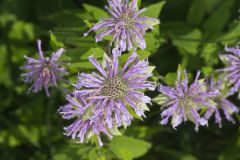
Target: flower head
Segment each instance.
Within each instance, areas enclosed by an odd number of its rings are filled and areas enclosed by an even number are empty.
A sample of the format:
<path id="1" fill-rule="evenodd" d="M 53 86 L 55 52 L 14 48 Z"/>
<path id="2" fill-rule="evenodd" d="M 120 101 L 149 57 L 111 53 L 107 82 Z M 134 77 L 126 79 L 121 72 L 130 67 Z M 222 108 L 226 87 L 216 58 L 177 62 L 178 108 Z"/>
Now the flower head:
<path id="1" fill-rule="evenodd" d="M 69 127 L 65 129 L 67 135 L 75 138 L 76 133 L 80 133 L 76 136 L 80 138 L 80 142 L 82 142 L 86 136 L 83 136 L 89 131 L 99 137 L 99 133 L 104 133 L 110 136 L 109 130 L 123 126 L 125 127 L 130 125 L 133 118 L 132 114 L 130 114 L 129 109 L 134 110 L 139 117 L 144 117 L 144 111 L 148 109 L 145 103 L 150 103 L 151 98 L 143 94 L 140 90 L 146 89 L 155 90 L 155 84 L 146 80 L 151 76 L 151 73 L 153 68 L 148 66 L 148 61 L 144 60 L 139 60 L 136 53 L 132 53 L 122 68 L 119 67 L 118 56 L 114 53 L 112 59 L 106 56 L 105 55 L 103 64 L 99 64 L 93 56 L 89 57 L 89 61 L 96 67 L 99 73 L 94 72 L 90 74 L 84 73 L 79 74 L 78 81 L 75 85 L 76 89 L 73 93 L 74 101 L 73 98 L 68 96 L 67 98 L 70 103 L 60 110 L 60 113 L 64 115 L 65 118 L 69 118 L 78 117 L 77 121 L 73 125 L 76 127 Z M 86 111 L 88 111 L 86 120 L 84 120 L 82 115 L 86 115 Z M 86 123 L 89 123 L 83 131 L 83 125 Z M 84 101 L 87 103 L 79 105 L 80 101 Z M 91 107 L 91 110 L 87 109 Z"/>
<path id="2" fill-rule="evenodd" d="M 224 54 L 220 55 L 220 59 L 228 66 L 220 70 L 223 71 L 225 73 L 225 77 L 223 78 L 228 81 L 230 86 L 232 86 L 230 90 L 229 91 L 228 95 L 232 95 L 237 92 L 239 92 L 240 88 L 240 49 L 239 47 L 233 48 L 228 48 L 226 45 L 225 50 L 225 51 L 233 53 L 231 54 Z"/>
<path id="3" fill-rule="evenodd" d="M 159 23 L 159 20 L 153 18 L 143 17 L 139 15 L 147 9 L 143 9 L 139 10 L 137 6 L 137 0 L 132 0 L 130 4 L 127 0 L 108 0 L 109 7 L 105 7 L 111 15 L 111 18 L 102 18 L 101 21 L 96 24 L 86 33 L 83 35 L 87 36 L 89 32 L 94 31 L 100 30 L 103 31 L 95 36 L 97 42 L 102 40 L 102 38 L 108 35 L 112 35 L 113 37 L 111 44 L 114 42 L 115 46 L 113 50 L 113 53 L 120 53 L 124 51 L 133 49 L 134 48 L 139 47 L 143 50 L 146 46 L 146 43 L 144 39 L 145 31 L 148 29 L 153 29 L 153 26 Z"/>
<path id="4" fill-rule="evenodd" d="M 51 58 L 47 57 L 44 57 L 44 54 L 41 48 L 41 42 L 42 41 L 38 40 L 38 52 L 40 57 L 37 59 L 31 58 L 26 56 L 24 57 L 27 61 L 25 65 L 22 68 L 27 71 L 26 72 L 20 76 L 24 77 L 24 82 L 27 83 L 33 83 L 31 87 L 29 88 L 29 92 L 32 91 L 36 93 L 37 92 L 44 88 L 47 96 L 49 96 L 49 92 L 48 89 L 50 85 L 58 86 L 57 85 L 57 81 L 60 80 L 63 75 L 68 74 L 62 66 L 60 66 L 64 63 L 58 61 L 59 57 L 60 57 L 64 50 L 63 48 L 60 48 L 57 52 L 53 54 Z"/>
<path id="5" fill-rule="evenodd" d="M 223 95 L 222 92 L 218 92 L 220 93 L 215 97 L 213 99 L 217 106 L 216 108 L 208 108 L 208 109 L 205 113 L 204 118 L 208 120 L 209 119 L 214 115 L 215 119 L 215 122 L 219 124 L 219 127 L 222 127 L 222 120 L 220 112 L 221 109 L 223 111 L 224 115 L 227 120 L 232 122 L 235 123 L 234 118 L 233 120 L 232 114 L 236 113 L 240 112 L 239 111 L 238 107 L 234 105 L 231 101 L 227 99 L 227 96 Z M 218 81 L 216 82 L 212 77 L 209 81 L 208 85 L 208 89 L 210 92 L 216 90 L 222 90 L 224 86 L 222 85 L 222 81 Z"/>
<path id="6" fill-rule="evenodd" d="M 104 120 L 104 116 L 103 114 L 99 116 L 93 117 L 89 117 L 94 107 L 93 104 L 87 102 L 84 97 L 80 97 L 76 94 L 72 93 L 67 95 L 66 94 L 66 99 L 68 102 L 68 104 L 59 108 L 58 112 L 62 115 L 63 119 L 68 119 L 66 120 L 72 119 L 76 119 L 72 124 L 67 127 L 64 127 L 66 137 L 67 136 L 71 136 L 72 140 L 78 138 L 81 144 L 86 138 L 87 140 L 90 138 L 95 134 L 98 138 L 100 146 L 104 145 L 103 144 L 99 136 L 101 132 L 107 135 L 111 138 L 112 138 L 112 134 L 108 132 L 110 131 L 106 126 L 106 124 Z"/>
<path id="7" fill-rule="evenodd" d="M 171 121 L 173 128 L 174 128 L 181 124 L 183 120 L 185 121 L 189 120 L 195 123 L 195 129 L 197 132 L 199 125 L 207 125 L 208 121 L 203 118 L 202 119 L 199 113 L 198 112 L 202 109 L 203 105 L 204 107 L 215 108 L 215 105 L 210 98 L 214 97 L 216 96 L 218 92 L 217 91 L 213 91 L 211 92 L 207 91 L 206 85 L 203 80 L 199 80 L 200 72 L 197 72 L 197 75 L 195 79 L 192 84 L 188 85 L 188 80 L 186 71 L 184 71 L 184 75 L 185 76 L 181 77 L 181 73 L 182 72 L 178 71 L 178 78 L 176 82 L 175 87 L 171 87 L 160 85 L 159 90 L 162 94 L 162 95 L 165 99 L 165 100 L 162 104 L 162 106 L 166 108 L 161 114 L 162 118 L 161 124 L 167 124 L 170 117 L 172 117 L 172 121 Z"/>

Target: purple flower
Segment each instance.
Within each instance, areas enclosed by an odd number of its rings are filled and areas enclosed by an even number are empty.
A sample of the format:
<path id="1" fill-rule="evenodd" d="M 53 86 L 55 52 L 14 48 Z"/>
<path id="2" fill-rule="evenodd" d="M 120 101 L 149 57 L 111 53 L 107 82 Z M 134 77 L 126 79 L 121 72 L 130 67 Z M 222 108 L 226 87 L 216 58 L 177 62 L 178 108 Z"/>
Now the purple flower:
<path id="1" fill-rule="evenodd" d="M 60 113 L 66 118 L 78 117 L 78 121 L 74 122 L 74 127 L 69 127 L 65 129 L 67 135 L 73 137 L 71 138 L 79 137 L 81 143 L 85 139 L 88 132 L 91 132 L 99 137 L 100 132 L 104 133 L 111 136 L 110 130 L 115 129 L 121 126 L 126 127 L 130 125 L 133 118 L 132 114 L 130 114 L 129 110 L 135 112 L 137 116 L 145 118 L 144 111 L 148 110 L 147 103 L 151 104 L 151 98 L 145 95 L 140 91 L 145 89 L 154 90 L 155 88 L 155 83 L 146 80 L 152 75 L 151 73 L 154 67 L 148 67 L 148 61 L 144 60 L 139 60 L 137 55 L 134 51 L 129 57 L 123 67 L 119 67 L 118 56 L 114 53 L 112 59 L 104 55 L 104 60 L 103 64 L 99 64 L 93 56 L 89 57 L 89 61 L 96 67 L 99 73 L 93 72 L 91 74 L 83 73 L 79 74 L 78 81 L 75 85 L 76 89 L 73 93 L 75 101 L 74 99 L 68 96 L 67 99 L 71 103 L 60 109 Z M 82 115 L 86 115 L 87 111 L 88 113 L 84 121 Z M 79 106 L 80 100 L 83 101 Z M 82 129 L 86 124 L 86 128 Z"/>
<path id="2" fill-rule="evenodd" d="M 207 91 L 206 84 L 205 84 L 203 79 L 199 81 L 200 72 L 197 72 L 197 75 L 195 79 L 192 84 L 188 85 L 187 73 L 184 70 L 184 75 L 182 78 L 182 74 L 179 70 L 178 72 L 178 78 L 176 82 L 175 87 L 171 87 L 160 85 L 159 90 L 162 94 L 161 96 L 165 99 L 164 100 L 161 104 L 165 108 L 161 115 L 163 119 L 162 121 L 161 119 L 161 124 L 167 124 L 170 117 L 172 117 L 172 119 L 171 123 L 174 129 L 184 121 L 190 120 L 191 121 L 195 123 L 195 130 L 198 131 L 198 129 L 199 125 L 203 125 L 201 126 L 207 125 L 208 121 L 201 117 L 198 111 L 205 107 L 214 108 L 215 108 L 215 103 L 209 98 L 212 98 L 216 96 L 218 92 L 219 91 L 213 91 L 211 92 Z"/>
<path id="3" fill-rule="evenodd" d="M 228 66 L 220 70 L 223 71 L 225 73 L 225 77 L 223 78 L 228 81 L 231 88 L 229 91 L 228 95 L 232 95 L 237 92 L 239 92 L 240 88 L 240 49 L 239 47 L 233 48 L 228 48 L 226 45 L 225 50 L 226 52 L 230 52 L 233 54 L 224 54 L 220 55 L 220 59 Z"/>
<path id="4" fill-rule="evenodd" d="M 68 100 L 68 104 L 59 108 L 58 112 L 62 115 L 63 119 L 68 119 L 66 120 L 72 119 L 76 119 L 70 126 L 66 127 L 64 127 L 66 137 L 67 136 L 71 136 L 72 140 L 78 138 L 81 143 L 84 142 L 85 139 L 89 139 L 90 138 L 95 134 L 98 138 L 100 146 L 104 145 L 103 144 L 99 136 L 101 132 L 107 135 L 111 138 L 112 138 L 112 136 L 106 126 L 103 115 L 97 117 L 93 117 L 89 118 L 94 107 L 92 103 L 88 103 L 85 99 L 84 97 L 80 97 L 76 94 L 72 93 L 74 94 L 68 94 L 66 97 L 67 102 Z"/>
<path id="5" fill-rule="evenodd" d="M 102 40 L 102 38 L 108 35 L 112 35 L 113 37 L 111 41 L 111 46 L 113 41 L 115 44 L 115 46 L 113 50 L 113 53 L 120 53 L 124 51 L 129 50 L 128 51 L 134 48 L 139 47 L 142 49 L 146 49 L 146 43 L 144 39 L 145 31 L 148 29 L 153 29 L 153 25 L 159 24 L 159 20 L 153 18 L 143 17 L 139 15 L 147 9 L 143 9 L 139 10 L 137 6 L 137 0 L 132 0 L 130 4 L 127 0 L 108 0 L 109 7 L 105 7 L 111 15 L 111 18 L 102 18 L 101 21 L 96 24 L 86 33 L 83 35 L 87 36 L 89 32 L 94 31 L 100 30 L 102 32 L 98 34 L 95 36 L 97 42 Z"/>
<path id="6" fill-rule="evenodd" d="M 48 89 L 50 85 L 58 86 L 57 85 L 57 81 L 60 80 L 63 75 L 68 74 L 62 66 L 60 66 L 64 63 L 58 61 L 59 57 L 60 57 L 64 50 L 63 48 L 60 48 L 57 52 L 53 54 L 51 58 L 47 57 L 45 57 L 41 48 L 41 42 L 42 41 L 38 40 L 38 52 L 40 57 L 37 59 L 32 58 L 25 56 L 24 57 L 27 61 L 25 65 L 22 68 L 27 71 L 26 72 L 20 76 L 24 77 L 24 82 L 27 83 L 33 83 L 31 87 L 29 88 L 28 92 L 32 91 L 36 93 L 42 89 L 43 86 L 44 88 L 47 96 L 49 96 L 49 92 Z"/>
<path id="7" fill-rule="evenodd" d="M 222 119 L 220 114 L 220 110 L 222 110 L 227 120 L 233 122 L 231 123 L 235 123 L 234 119 L 232 118 L 232 114 L 236 113 L 240 112 L 239 111 L 238 107 L 234 105 L 231 101 L 227 99 L 227 96 L 224 96 L 223 92 L 219 92 L 219 94 L 213 99 L 217 106 L 216 108 L 209 108 L 205 113 L 204 118 L 206 119 L 210 119 L 213 115 L 214 114 L 215 119 L 215 123 L 218 123 L 220 128 L 221 126 L 222 128 Z M 214 78 L 211 78 L 208 84 L 208 90 L 210 91 L 219 90 L 223 90 L 224 85 L 223 85 L 222 81 L 215 82 L 213 79 Z"/>

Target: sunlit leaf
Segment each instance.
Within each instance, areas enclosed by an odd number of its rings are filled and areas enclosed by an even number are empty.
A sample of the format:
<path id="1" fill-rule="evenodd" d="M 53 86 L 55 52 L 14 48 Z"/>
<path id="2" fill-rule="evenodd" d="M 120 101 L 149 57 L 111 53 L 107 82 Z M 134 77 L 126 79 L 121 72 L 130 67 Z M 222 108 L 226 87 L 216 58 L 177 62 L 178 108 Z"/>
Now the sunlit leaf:
<path id="1" fill-rule="evenodd" d="M 150 149 L 151 145 L 151 144 L 142 140 L 140 140 L 128 137 L 122 136 L 117 136 L 113 138 L 109 145 L 110 145 L 110 149 L 121 159 L 126 160 L 132 160 L 133 158 L 137 158 L 142 156 L 143 155 Z"/>

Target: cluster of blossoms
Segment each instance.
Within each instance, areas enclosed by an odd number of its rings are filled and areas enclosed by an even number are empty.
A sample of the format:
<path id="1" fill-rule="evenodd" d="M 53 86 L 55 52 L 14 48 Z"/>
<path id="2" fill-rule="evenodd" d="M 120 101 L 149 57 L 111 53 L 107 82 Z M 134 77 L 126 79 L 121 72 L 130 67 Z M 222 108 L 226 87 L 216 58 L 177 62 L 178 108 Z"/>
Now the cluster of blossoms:
<path id="1" fill-rule="evenodd" d="M 93 56 L 89 56 L 89 60 L 98 72 L 86 73 L 79 73 L 78 81 L 74 86 L 74 91 L 66 95 L 67 104 L 60 107 L 58 111 L 62 115 L 63 119 L 74 120 L 72 124 L 64 128 L 65 134 L 73 139 L 79 139 L 81 143 L 88 140 L 94 135 L 98 136 L 99 144 L 103 145 L 100 135 L 104 134 L 111 138 L 117 133 L 119 127 L 126 127 L 130 125 L 134 115 L 129 111 L 134 111 L 137 116 L 141 117 L 145 117 L 144 111 L 148 110 L 147 104 L 151 104 L 151 98 L 144 94 L 143 90 L 155 90 L 155 83 L 147 80 L 152 76 L 152 70 L 155 68 L 150 66 L 148 60 L 140 60 L 136 52 L 137 48 L 145 49 L 146 43 L 144 39 L 146 29 L 153 29 L 153 26 L 159 23 L 157 19 L 139 16 L 146 10 L 137 8 L 137 0 L 132 0 L 129 4 L 129 0 L 108 0 L 109 7 L 106 7 L 112 18 L 104 18 L 93 26 L 85 35 L 92 31 L 101 31 L 96 36 L 96 41 L 101 41 L 104 36 L 111 35 L 112 37 L 111 46 L 114 42 L 114 45 L 111 56 L 104 55 L 102 64 L 97 61 Z M 228 100 L 228 96 L 238 92 L 240 88 L 240 48 L 226 48 L 226 51 L 234 53 L 219 56 L 228 66 L 222 70 L 225 76 L 224 80 L 229 82 L 231 88 L 228 94 L 222 94 L 223 86 L 220 80 L 216 82 L 212 79 L 208 82 L 203 79 L 199 79 L 200 72 L 198 72 L 193 82 L 189 83 L 186 71 L 178 71 L 178 75 L 174 87 L 160 85 L 158 90 L 161 94 L 158 96 L 164 100 L 158 103 L 163 107 L 161 124 L 167 124 L 170 118 L 174 129 L 183 122 L 188 120 L 194 123 L 196 132 L 200 126 L 208 125 L 208 120 L 214 115 L 215 121 L 221 127 L 222 119 L 220 115 L 220 110 L 222 110 L 227 120 L 234 122 L 232 115 L 239 111 L 238 107 Z M 45 57 L 41 48 L 41 42 L 39 39 L 38 43 L 39 59 L 30 58 L 25 56 L 27 62 L 23 67 L 27 72 L 22 75 L 26 83 L 33 83 L 29 91 L 37 92 L 44 88 L 48 97 L 49 95 L 48 87 L 52 85 L 57 86 L 57 81 L 62 80 L 62 76 L 67 74 L 66 70 L 62 67 L 64 63 L 58 60 L 65 49 L 60 48 L 51 58 Z M 122 67 L 119 63 L 119 57 L 122 53 L 127 50 L 132 52 Z"/>
<path id="2" fill-rule="evenodd" d="M 133 110 L 138 117 L 145 117 L 144 111 L 149 109 L 146 104 L 151 104 L 151 98 L 145 95 L 142 91 L 147 89 L 151 90 L 155 90 L 155 83 L 146 80 L 152 76 L 153 67 L 148 66 L 149 62 L 146 60 L 139 60 L 138 56 L 135 51 L 139 46 L 142 50 L 146 47 L 146 43 L 144 39 L 146 29 L 153 29 L 154 25 L 159 24 L 159 20 L 153 18 L 143 17 L 139 15 L 146 10 L 144 9 L 139 10 L 137 6 L 137 0 L 132 0 L 129 4 L 129 0 L 108 0 L 109 7 L 105 7 L 113 17 L 109 18 L 104 18 L 98 23 L 93 26 L 85 35 L 86 36 L 91 31 L 103 31 L 96 36 L 96 41 L 101 41 L 104 36 L 113 35 L 112 41 L 109 43 L 114 45 L 111 58 L 105 55 L 103 64 L 99 64 L 93 56 L 89 56 L 89 61 L 95 66 L 99 73 L 94 72 L 90 74 L 84 73 L 79 73 L 78 82 L 74 85 L 75 89 L 73 92 L 66 95 L 66 99 L 69 103 L 64 106 L 60 107 L 59 112 L 64 119 L 76 119 L 74 123 L 69 126 L 64 128 L 66 136 L 70 136 L 74 139 L 79 138 L 80 143 L 87 140 L 93 135 L 97 136 L 101 145 L 100 133 L 108 135 L 111 138 L 117 128 L 122 126 L 126 127 L 130 125 L 133 117 L 129 110 Z M 44 57 L 40 47 L 40 40 L 39 43 L 39 48 L 40 60 L 35 60 L 28 57 L 28 64 L 24 68 L 30 71 L 22 76 L 26 76 L 25 82 L 30 82 L 34 81 L 33 87 L 35 92 L 39 91 L 43 85 L 49 97 L 48 86 L 51 84 L 57 85 L 57 80 L 61 79 L 60 73 L 66 73 L 66 71 L 60 66 L 61 62 L 57 61 L 64 49 L 61 49 L 49 59 Z M 119 66 L 118 57 L 126 50 L 134 52 L 128 58 L 123 67 Z"/>
<path id="3" fill-rule="evenodd" d="M 75 91 L 66 97 L 69 103 L 59 109 L 60 115 L 61 113 L 64 119 L 68 119 L 75 118 L 76 120 L 73 124 L 65 128 L 65 132 L 67 136 L 71 136 L 74 140 L 77 136 L 82 143 L 86 137 L 86 139 L 90 138 L 93 134 L 97 135 L 101 145 L 102 143 L 98 134 L 103 133 L 107 135 L 111 138 L 111 130 L 115 129 L 121 126 L 125 127 L 130 125 L 133 118 L 127 109 L 130 107 L 135 111 L 138 116 L 144 117 L 144 111 L 148 109 L 146 104 L 150 104 L 151 98 L 138 91 L 144 89 L 155 90 L 155 83 L 146 80 L 152 75 L 152 69 L 154 68 L 148 66 L 148 60 L 138 60 L 137 53 L 133 52 L 128 59 L 121 70 L 119 68 L 118 57 L 115 53 L 112 59 L 106 56 L 105 55 L 103 65 L 99 64 L 93 56 L 89 57 L 89 61 L 95 66 L 99 73 L 94 72 L 90 74 L 84 73 L 79 74 L 78 81 L 75 85 Z"/>
<path id="4" fill-rule="evenodd" d="M 190 120 L 195 123 L 195 130 L 198 130 L 199 125 L 207 125 L 209 119 L 214 115 L 216 124 L 217 122 L 221 128 L 222 124 L 222 120 L 220 110 L 222 110 L 225 117 L 228 121 L 235 122 L 232 116 L 234 113 L 238 113 L 239 111 L 238 107 L 229 100 L 227 98 L 237 92 L 239 92 L 240 86 L 240 51 L 239 47 L 234 48 L 230 48 L 226 47 L 225 49 L 227 52 L 231 52 L 234 54 L 228 54 L 220 55 L 220 59 L 227 64 L 227 67 L 220 70 L 223 71 L 224 81 L 228 83 L 231 87 L 228 93 L 225 95 L 223 91 L 225 86 L 221 81 L 215 81 L 211 78 L 207 84 L 204 79 L 198 80 L 200 74 L 198 71 L 196 78 L 192 84 L 188 85 L 187 74 L 185 70 L 183 78 L 181 76 L 181 72 L 178 72 L 178 78 L 174 88 L 162 85 L 161 84 L 158 90 L 162 93 L 159 97 L 164 100 L 158 103 L 164 108 L 167 108 L 161 113 L 162 119 L 161 124 L 167 124 L 170 117 L 172 117 L 171 123 L 174 129 L 184 121 Z M 203 116 L 201 117 L 198 111 L 202 110 L 206 110 Z"/>
<path id="5" fill-rule="evenodd" d="M 208 120 L 214 113 L 215 121 L 215 122 L 219 124 L 219 127 L 222 127 L 222 119 L 220 114 L 220 110 L 222 110 L 227 120 L 232 122 L 235 123 L 234 118 L 233 120 L 232 114 L 236 113 L 240 112 L 239 111 L 238 107 L 234 105 L 231 101 L 227 99 L 227 95 L 226 97 L 221 90 L 223 90 L 224 85 L 223 85 L 222 81 L 217 81 L 217 82 L 212 78 L 211 78 L 208 83 L 208 91 L 210 91 L 211 92 L 215 90 L 219 90 L 220 91 L 218 95 L 213 99 L 216 104 L 216 108 L 208 108 L 204 115 L 204 118 Z"/>
<path id="6" fill-rule="evenodd" d="M 44 54 L 41 48 L 41 42 L 42 41 L 38 40 L 38 53 L 40 57 L 37 59 L 32 58 L 25 56 L 26 60 L 27 60 L 26 64 L 21 68 L 27 71 L 25 73 L 21 75 L 24 79 L 25 84 L 26 83 L 33 83 L 31 87 L 29 88 L 29 92 L 32 91 L 36 93 L 37 92 L 44 88 L 47 96 L 49 96 L 49 93 L 48 89 L 50 85 L 53 85 L 57 87 L 57 82 L 58 80 L 62 80 L 62 76 L 66 75 L 67 71 L 62 66 L 64 63 L 58 60 L 64 50 L 65 49 L 61 48 L 50 57 L 44 57 Z"/>
<path id="7" fill-rule="evenodd" d="M 239 111 L 238 107 L 235 105 L 229 100 L 227 98 L 240 90 L 240 49 L 239 47 L 233 48 L 224 47 L 226 52 L 230 52 L 233 54 L 222 54 L 221 53 L 220 58 L 227 66 L 228 67 L 218 70 L 223 72 L 223 80 L 224 81 L 220 80 L 216 82 L 212 79 L 209 81 L 208 89 L 211 91 L 215 89 L 217 89 L 221 91 L 214 99 L 217 105 L 217 108 L 213 109 L 208 109 L 205 114 L 204 116 L 207 120 L 208 119 L 214 114 L 215 120 L 215 122 L 219 124 L 219 127 L 223 126 L 222 125 L 222 119 L 220 115 L 220 111 L 218 110 L 222 110 L 227 120 L 232 122 L 235 123 L 235 122 L 232 116 L 234 113 L 238 113 Z M 223 81 L 227 82 L 228 86 L 230 86 L 230 89 L 228 93 L 224 94 L 225 93 L 221 90 L 224 90 L 226 86 L 224 85 Z"/>
<path id="8" fill-rule="evenodd" d="M 199 127 L 199 125 L 203 125 L 201 126 L 207 125 L 208 121 L 200 116 L 199 111 L 200 110 L 204 108 L 202 107 L 207 107 L 211 109 L 215 109 L 216 108 L 216 104 L 210 99 L 214 97 L 218 94 L 218 90 L 208 91 L 207 88 L 206 84 L 203 79 L 199 79 L 200 73 L 201 72 L 197 72 L 197 75 L 193 83 L 189 85 L 188 83 L 188 79 L 186 71 L 184 71 L 184 75 L 182 79 L 181 73 L 182 74 L 179 70 L 178 73 L 178 77 L 174 88 L 162 85 L 161 84 L 158 90 L 162 93 L 163 98 L 165 96 L 165 100 L 162 104 L 163 107 L 166 108 L 161 114 L 162 118 L 161 124 L 167 124 L 170 117 L 172 117 L 171 123 L 173 127 L 174 128 L 181 124 L 183 120 L 184 121 L 185 121 L 189 120 L 194 122 L 195 124 L 195 130 L 197 131 Z"/>
<path id="9" fill-rule="evenodd" d="M 233 48 L 224 47 L 226 52 L 230 52 L 233 54 L 224 54 L 220 55 L 220 59 L 228 66 L 225 68 L 221 69 L 221 71 L 223 71 L 225 75 L 224 74 L 224 79 L 229 82 L 229 85 L 233 85 L 230 90 L 228 94 L 228 95 L 232 95 L 237 92 L 239 92 L 240 88 L 240 49 L 239 47 Z"/>
<path id="10" fill-rule="evenodd" d="M 178 74 L 178 78 L 176 82 L 175 87 L 172 87 L 161 85 L 158 89 L 161 94 L 159 97 L 163 100 L 159 103 L 163 108 L 167 108 L 161 113 L 162 119 L 161 124 L 167 124 L 170 117 L 172 117 L 171 123 L 174 129 L 183 122 L 189 120 L 195 123 L 195 130 L 198 130 L 199 125 L 203 126 L 208 124 L 208 121 L 214 113 L 215 117 L 215 122 L 219 124 L 220 128 L 222 125 L 222 119 L 220 114 L 220 110 L 222 110 L 225 116 L 228 121 L 235 122 L 232 117 L 232 114 L 240 112 L 239 111 L 238 107 L 234 105 L 231 101 L 227 99 L 227 96 L 224 96 L 222 92 L 220 92 L 223 88 L 221 81 L 216 82 L 211 78 L 207 84 L 204 79 L 198 79 L 201 72 L 198 72 L 194 82 L 188 85 L 188 80 L 186 71 L 184 71 L 184 75 L 181 80 L 181 73 L 179 70 Z M 202 118 L 198 112 L 202 110 L 206 110 Z"/>
<path id="11" fill-rule="evenodd" d="M 144 49 L 146 48 L 146 43 L 144 37 L 146 29 L 153 29 L 153 25 L 159 24 L 159 20 L 157 19 L 145 17 L 140 17 L 141 13 L 145 11 L 145 8 L 139 10 L 137 4 L 137 0 L 132 0 L 130 4 L 128 0 L 108 0 L 109 7 L 106 6 L 107 11 L 111 14 L 111 18 L 102 18 L 101 21 L 96 24 L 94 24 L 92 28 L 86 33 L 83 35 L 87 36 L 89 32 L 94 31 L 100 30 L 101 32 L 95 36 L 97 42 L 102 40 L 103 36 L 112 35 L 112 39 L 110 44 L 114 43 L 113 53 L 121 53 L 127 50 L 129 51 L 137 47 Z"/>

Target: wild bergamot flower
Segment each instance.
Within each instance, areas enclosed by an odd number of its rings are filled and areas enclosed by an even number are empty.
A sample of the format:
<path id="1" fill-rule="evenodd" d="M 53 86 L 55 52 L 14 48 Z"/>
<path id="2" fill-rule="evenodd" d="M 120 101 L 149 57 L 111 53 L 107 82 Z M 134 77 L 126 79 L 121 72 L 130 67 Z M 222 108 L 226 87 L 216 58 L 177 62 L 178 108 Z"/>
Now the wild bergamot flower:
<path id="1" fill-rule="evenodd" d="M 146 43 L 144 38 L 145 32 L 148 29 L 153 29 L 153 25 L 159 24 L 159 20 L 157 19 L 145 17 L 141 17 L 140 14 L 146 10 L 145 8 L 140 10 L 138 9 L 137 4 L 137 0 L 132 0 L 130 4 L 128 0 L 108 0 L 109 7 L 105 7 L 111 15 L 111 18 L 102 18 L 101 21 L 96 24 L 86 33 L 83 35 L 87 36 L 89 32 L 94 31 L 100 30 L 102 32 L 98 34 L 95 36 L 97 42 L 102 40 L 102 38 L 108 35 L 112 35 L 113 37 L 111 43 L 110 41 L 111 46 L 114 41 L 115 46 L 113 50 L 113 53 L 120 53 L 124 51 L 134 49 L 132 48 L 140 47 L 141 49 L 145 49 L 146 47 Z"/>
<path id="2" fill-rule="evenodd" d="M 104 145 L 103 144 L 100 138 L 100 134 L 103 133 L 111 138 L 112 138 L 111 128 L 109 130 L 107 126 L 106 128 L 105 118 L 104 120 L 104 114 L 101 113 L 95 116 L 96 117 L 91 116 L 91 115 L 93 111 L 94 107 L 92 103 L 88 103 L 83 97 L 79 97 L 77 94 L 71 93 L 66 96 L 66 100 L 68 101 L 68 104 L 59 108 L 58 112 L 62 115 L 63 119 L 68 119 L 66 120 L 72 119 L 76 119 L 72 124 L 67 127 L 64 127 L 65 133 L 63 133 L 67 136 L 71 136 L 72 140 L 78 138 L 80 143 L 83 143 L 85 139 L 86 140 L 90 139 L 93 135 L 96 135 L 98 139 L 100 146 Z"/>
<path id="3" fill-rule="evenodd" d="M 139 60 L 137 55 L 134 51 L 130 56 L 122 68 L 119 66 L 118 57 L 115 53 L 112 59 L 105 55 L 103 64 L 98 63 L 97 61 L 93 56 L 89 57 L 89 61 L 96 67 L 99 73 L 93 72 L 91 74 L 83 73 L 79 74 L 78 81 L 74 86 L 76 87 L 75 91 L 72 93 L 72 97 L 67 96 L 68 104 L 60 109 L 60 112 L 63 116 L 63 118 L 69 119 L 74 117 L 78 119 L 70 126 L 65 129 L 66 135 L 71 136 L 74 138 L 79 137 L 81 143 L 90 136 L 86 135 L 96 135 L 99 137 L 101 133 L 108 134 L 111 138 L 111 130 L 123 126 L 125 127 L 130 125 L 133 117 L 129 110 L 135 112 L 137 116 L 144 117 L 144 111 L 148 109 L 146 105 L 147 103 L 151 103 L 151 98 L 145 95 L 142 91 L 146 89 L 153 90 L 155 89 L 155 83 L 146 80 L 152 75 L 153 67 L 148 66 L 148 60 Z M 100 138 L 99 139 L 101 145 L 102 144 Z"/>
<path id="4" fill-rule="evenodd" d="M 239 92 L 240 88 L 240 48 L 238 47 L 236 47 L 228 48 L 226 45 L 225 50 L 226 52 L 230 52 L 233 54 L 224 54 L 220 55 L 220 59 L 228 66 L 222 69 L 221 70 L 225 73 L 224 78 L 224 79 L 228 81 L 231 88 L 228 95 L 232 95 L 237 92 Z"/>
<path id="5" fill-rule="evenodd" d="M 25 56 L 24 57 L 27 61 L 25 65 L 21 68 L 27 71 L 23 74 L 20 76 L 24 77 L 24 82 L 27 83 L 33 83 L 31 87 L 30 87 L 28 91 L 32 91 L 36 93 L 37 92 L 44 88 L 47 96 L 49 96 L 49 92 L 48 89 L 50 85 L 58 86 L 57 85 L 57 81 L 62 79 L 62 76 L 68 74 L 62 65 L 63 63 L 58 60 L 64 50 L 65 49 L 61 48 L 50 57 L 44 57 L 44 54 L 41 48 L 41 42 L 42 41 L 38 40 L 38 53 L 40 57 L 37 59 L 32 58 Z"/>
<path id="6" fill-rule="evenodd" d="M 227 120 L 233 122 L 231 123 L 235 123 L 235 122 L 232 116 L 234 113 L 238 113 L 239 111 L 238 107 L 231 102 L 231 101 L 226 98 L 229 97 L 225 95 L 223 92 L 219 92 L 219 94 L 213 99 L 217 106 L 216 108 L 208 108 L 208 109 L 205 113 L 204 118 L 206 119 L 210 119 L 214 114 L 215 122 L 218 123 L 219 127 L 222 127 L 222 118 L 220 112 L 222 110 L 224 115 Z M 221 80 L 216 82 L 213 78 L 211 78 L 208 83 L 208 90 L 210 91 L 219 90 L 219 91 L 223 90 L 225 87 Z"/>
<path id="7" fill-rule="evenodd" d="M 214 97 L 218 94 L 218 90 L 212 91 L 207 91 L 207 88 L 205 83 L 203 79 L 199 81 L 200 72 L 197 72 L 197 75 L 195 79 L 192 84 L 189 85 L 189 84 L 186 71 L 184 71 L 184 75 L 182 78 L 181 74 L 182 75 L 180 71 L 178 71 L 178 77 L 176 83 L 174 87 L 164 86 L 165 85 L 160 85 L 159 90 L 159 92 L 162 92 L 160 96 L 164 99 L 162 103 L 161 104 L 163 108 L 165 108 L 161 115 L 163 119 L 162 121 L 161 119 L 161 124 L 167 124 L 170 117 L 172 117 L 171 123 L 172 123 L 173 128 L 177 127 L 178 126 L 184 121 L 190 120 L 191 121 L 195 123 L 195 130 L 197 131 L 199 127 L 199 125 L 207 125 L 208 121 L 201 117 L 199 113 L 200 110 L 205 107 L 212 108 L 216 108 L 216 104 L 210 99 Z"/>

